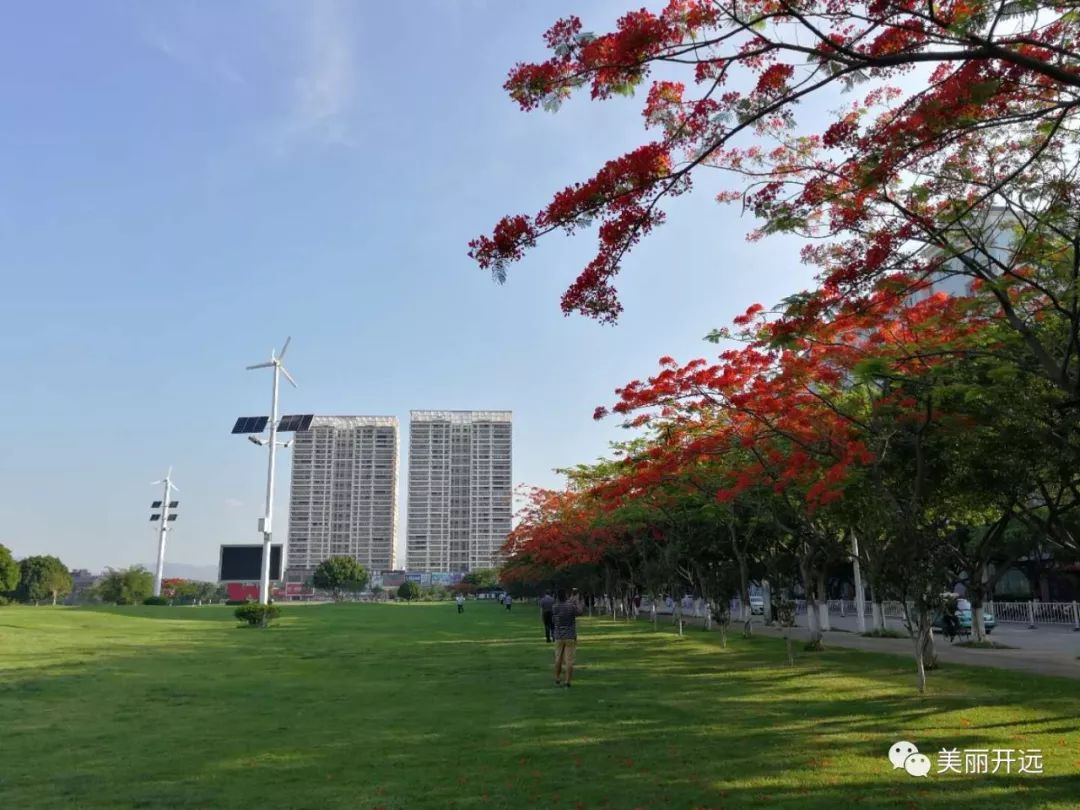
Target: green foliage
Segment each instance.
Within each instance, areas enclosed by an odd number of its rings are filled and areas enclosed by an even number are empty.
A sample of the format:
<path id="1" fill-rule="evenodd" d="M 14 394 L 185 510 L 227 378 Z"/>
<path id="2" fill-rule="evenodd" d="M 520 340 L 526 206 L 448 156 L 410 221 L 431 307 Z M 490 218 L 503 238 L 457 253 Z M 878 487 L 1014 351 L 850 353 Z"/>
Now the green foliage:
<path id="1" fill-rule="evenodd" d="M 145 598 L 142 602 L 142 604 L 150 606 L 164 606 L 169 604 L 169 600 L 161 596 L 152 596 Z"/>
<path id="2" fill-rule="evenodd" d="M 173 602 L 181 604 L 203 603 L 224 600 L 227 595 L 227 590 L 224 586 L 217 583 L 204 581 L 179 579 L 171 579 L 163 582 L 163 592 L 170 596 Z"/>
<path id="3" fill-rule="evenodd" d="M 397 592 L 397 598 L 409 601 L 419 598 L 421 594 L 421 588 L 417 583 L 411 580 L 407 580 L 398 587 Z"/>
<path id="4" fill-rule="evenodd" d="M 478 588 L 485 587 L 493 587 L 499 584 L 499 573 L 497 569 L 489 568 L 479 569 L 466 573 L 462 578 L 462 583 Z"/>
<path id="5" fill-rule="evenodd" d="M 315 570 L 312 576 L 312 583 L 315 588 L 332 592 L 335 599 L 340 600 L 346 592 L 357 592 L 362 590 L 368 581 L 369 575 L 365 568 L 353 558 L 345 556 L 336 556 L 323 561 Z"/>
<path id="6" fill-rule="evenodd" d="M 0 595 L 9 593 L 15 591 L 18 586 L 20 579 L 20 566 L 6 546 L 0 544 Z"/>
<path id="7" fill-rule="evenodd" d="M 281 610 L 276 604 L 262 605 L 254 602 L 250 602 L 236 608 L 234 612 L 235 617 L 251 626 L 266 625 L 281 616 Z"/>
<path id="8" fill-rule="evenodd" d="M 96 594 L 102 601 L 119 605 L 133 605 L 142 603 L 145 599 L 151 595 L 153 588 L 153 575 L 142 566 L 136 566 L 126 569 L 117 569 L 107 568 L 95 589 Z"/>
<path id="9" fill-rule="evenodd" d="M 883 638 L 908 638 L 911 636 L 908 632 L 890 628 L 881 628 L 868 631 L 862 635 L 866 637 Z"/>
<path id="10" fill-rule="evenodd" d="M 29 557 L 20 562 L 20 577 L 16 590 L 17 599 L 38 604 L 42 600 L 51 600 L 55 604 L 60 597 L 70 592 L 72 587 L 72 578 L 66 566 L 55 556 L 42 555 Z"/>

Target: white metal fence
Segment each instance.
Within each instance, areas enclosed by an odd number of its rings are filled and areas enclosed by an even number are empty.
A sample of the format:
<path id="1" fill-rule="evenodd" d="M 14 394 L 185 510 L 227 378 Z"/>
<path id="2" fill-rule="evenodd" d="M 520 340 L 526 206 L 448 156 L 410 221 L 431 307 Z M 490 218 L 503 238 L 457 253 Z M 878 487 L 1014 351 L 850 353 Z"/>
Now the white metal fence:
<path id="1" fill-rule="evenodd" d="M 1033 600 L 1026 602 L 988 602 L 984 609 L 999 623 L 1014 623 L 1032 626 L 1043 624 L 1071 626 L 1075 629 L 1080 629 L 1080 605 L 1076 602 L 1042 602 Z M 828 614 L 843 617 L 856 615 L 856 603 L 852 600 L 828 600 Z M 686 617 L 703 617 L 705 612 L 704 600 L 687 597 L 681 601 L 682 611 Z M 884 619 L 903 620 L 905 616 L 903 604 L 898 601 L 884 601 L 881 606 Z M 675 603 L 664 600 L 657 600 L 656 613 L 667 615 L 674 613 Z M 730 606 L 732 617 L 743 616 L 741 600 L 733 599 Z M 806 600 L 795 600 L 795 611 L 797 615 L 806 615 Z M 867 601 L 864 606 L 864 614 L 868 619 L 872 614 L 872 603 Z M 645 599 L 640 607 L 643 612 L 649 612 L 652 604 Z"/>

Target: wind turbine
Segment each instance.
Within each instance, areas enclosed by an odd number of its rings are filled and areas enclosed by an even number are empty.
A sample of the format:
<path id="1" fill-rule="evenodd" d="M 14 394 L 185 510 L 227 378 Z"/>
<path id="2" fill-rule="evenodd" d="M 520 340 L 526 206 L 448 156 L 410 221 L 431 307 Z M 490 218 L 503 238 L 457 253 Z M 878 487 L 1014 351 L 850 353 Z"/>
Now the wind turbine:
<path id="1" fill-rule="evenodd" d="M 152 514 L 151 520 L 159 519 L 159 545 L 156 570 L 153 588 L 153 596 L 157 597 L 161 596 L 161 591 L 166 541 L 169 520 L 175 520 L 176 515 L 170 515 L 169 510 L 178 506 L 178 502 L 170 502 L 170 491 L 180 491 L 171 480 L 172 467 L 170 466 L 164 479 L 150 483 L 153 485 L 164 485 L 162 500 L 159 502 L 161 511 L 159 514 Z M 156 504 L 152 504 L 152 508 L 157 508 Z"/>
<path id="2" fill-rule="evenodd" d="M 268 605 L 270 592 L 270 566 L 275 466 L 278 443 L 276 440 L 279 416 L 278 405 L 280 376 L 283 375 L 294 388 L 298 385 L 282 363 L 292 337 L 287 338 L 278 354 L 272 348 L 270 361 L 248 366 L 247 370 L 273 368 L 272 408 L 269 423 L 270 432 L 268 441 L 249 436 L 254 443 L 269 446 L 268 471 L 264 517 L 259 522 L 259 528 L 264 538 L 260 595 L 260 604 Z"/>

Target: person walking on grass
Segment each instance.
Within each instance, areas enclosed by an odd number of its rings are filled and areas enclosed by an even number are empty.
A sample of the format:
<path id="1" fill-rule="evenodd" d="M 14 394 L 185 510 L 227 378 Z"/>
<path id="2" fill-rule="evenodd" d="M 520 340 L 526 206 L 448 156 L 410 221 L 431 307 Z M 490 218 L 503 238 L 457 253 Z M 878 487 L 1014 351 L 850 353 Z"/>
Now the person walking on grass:
<path id="1" fill-rule="evenodd" d="M 455 600 L 457 607 L 457 612 L 460 614 L 464 612 L 465 597 L 460 593 L 456 596 Z"/>
<path id="2" fill-rule="evenodd" d="M 505 606 L 507 611 L 511 611 L 513 600 L 512 596 L 508 593 L 506 593 L 503 598 L 503 603 Z"/>
<path id="3" fill-rule="evenodd" d="M 564 589 L 559 589 L 552 610 L 553 631 L 555 642 L 555 662 L 554 669 L 555 685 L 560 687 L 564 683 L 568 689 L 571 685 L 576 653 L 577 638 L 576 633 L 576 618 L 583 613 L 576 589 L 569 597 Z"/>
<path id="4" fill-rule="evenodd" d="M 554 605 L 555 601 L 550 592 L 546 591 L 539 601 L 541 610 L 546 642 L 553 642 L 554 638 L 553 631 L 552 609 Z"/>

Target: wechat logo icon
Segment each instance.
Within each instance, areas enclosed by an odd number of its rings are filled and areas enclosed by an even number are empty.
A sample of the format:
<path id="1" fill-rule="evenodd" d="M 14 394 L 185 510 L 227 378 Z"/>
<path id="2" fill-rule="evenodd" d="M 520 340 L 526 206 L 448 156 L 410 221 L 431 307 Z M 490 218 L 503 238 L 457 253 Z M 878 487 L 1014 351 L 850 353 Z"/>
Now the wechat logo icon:
<path id="1" fill-rule="evenodd" d="M 916 777 L 926 777 L 931 769 L 931 762 L 928 756 L 919 753 L 915 744 L 907 741 L 898 741 L 891 746 L 888 753 L 888 757 L 893 766 L 894 770 L 902 768 L 910 775 Z"/>

